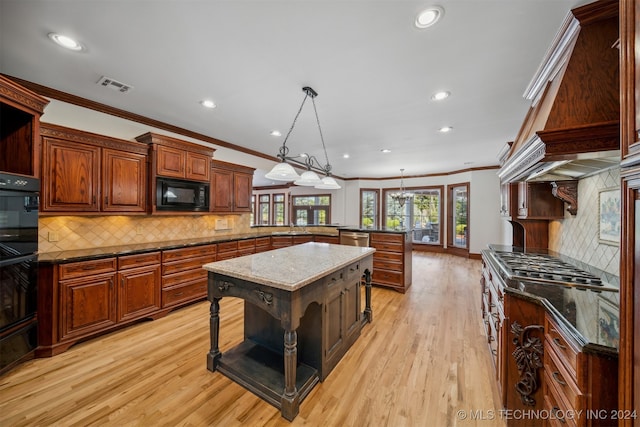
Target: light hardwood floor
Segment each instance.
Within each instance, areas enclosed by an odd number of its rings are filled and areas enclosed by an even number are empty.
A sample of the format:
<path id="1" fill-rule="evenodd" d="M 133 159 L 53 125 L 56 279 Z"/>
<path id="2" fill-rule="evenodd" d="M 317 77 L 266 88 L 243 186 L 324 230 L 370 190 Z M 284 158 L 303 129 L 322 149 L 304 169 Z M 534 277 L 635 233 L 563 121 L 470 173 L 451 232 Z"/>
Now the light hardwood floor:
<path id="1" fill-rule="evenodd" d="M 480 261 L 444 255 L 414 252 L 413 257 L 413 285 L 406 294 L 374 287 L 372 295 L 373 323 L 365 326 L 359 339 L 324 382 L 317 385 L 300 406 L 300 413 L 291 424 L 281 417 L 278 410 L 217 372 L 206 370 L 206 354 L 209 348 L 209 303 L 205 301 L 174 312 L 161 319 L 142 323 L 77 345 L 59 356 L 26 362 L 0 378 L 0 426 L 79 426 L 98 425 L 121 426 L 397 426 L 505 426 L 498 416 L 497 389 L 480 317 Z M 221 301 L 221 328 L 220 347 L 223 352 L 242 340 L 242 301 L 227 297 Z"/>

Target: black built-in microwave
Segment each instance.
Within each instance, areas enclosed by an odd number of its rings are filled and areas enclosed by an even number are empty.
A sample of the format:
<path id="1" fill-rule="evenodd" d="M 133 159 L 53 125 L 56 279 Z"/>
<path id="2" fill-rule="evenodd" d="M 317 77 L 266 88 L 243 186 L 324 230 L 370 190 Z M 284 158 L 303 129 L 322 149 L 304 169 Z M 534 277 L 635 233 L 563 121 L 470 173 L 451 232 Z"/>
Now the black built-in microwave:
<path id="1" fill-rule="evenodd" d="M 209 211 L 209 195 L 210 187 L 208 183 L 168 178 L 157 177 L 156 185 L 156 209 L 164 211 L 181 211 L 204 212 Z"/>

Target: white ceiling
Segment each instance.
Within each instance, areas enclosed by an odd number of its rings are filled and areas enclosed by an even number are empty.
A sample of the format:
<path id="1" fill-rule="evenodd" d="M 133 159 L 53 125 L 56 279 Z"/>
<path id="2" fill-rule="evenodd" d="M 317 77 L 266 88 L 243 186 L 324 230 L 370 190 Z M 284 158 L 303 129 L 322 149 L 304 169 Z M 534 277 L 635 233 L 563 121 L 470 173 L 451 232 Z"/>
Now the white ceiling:
<path id="1" fill-rule="evenodd" d="M 498 164 L 497 155 L 506 142 L 515 138 L 529 105 L 522 96 L 569 9 L 588 2 L 579 0 L 438 0 L 446 14 L 436 26 L 421 31 L 412 25 L 418 12 L 434 3 L 430 0 L 226 0 L 0 0 L 0 72 L 177 126 L 275 157 L 284 139 L 268 135 L 273 128 L 286 134 L 304 96 L 302 86 L 312 86 L 319 94 L 315 101 L 329 157 L 335 176 L 371 178 L 397 177 L 402 167 L 406 176 L 446 172 Z M 325 163 L 312 105 L 307 103 L 287 144 L 293 154 L 307 152 Z M 80 39 L 87 49 L 80 54 L 55 46 L 46 35 L 54 31 Z M 95 84 L 103 75 L 135 87 L 125 95 Z M 435 103 L 430 96 L 439 90 L 451 91 L 451 98 Z M 217 108 L 206 111 L 198 102 L 206 97 L 215 100 Z M 436 130 L 445 125 L 455 129 L 443 135 Z"/>

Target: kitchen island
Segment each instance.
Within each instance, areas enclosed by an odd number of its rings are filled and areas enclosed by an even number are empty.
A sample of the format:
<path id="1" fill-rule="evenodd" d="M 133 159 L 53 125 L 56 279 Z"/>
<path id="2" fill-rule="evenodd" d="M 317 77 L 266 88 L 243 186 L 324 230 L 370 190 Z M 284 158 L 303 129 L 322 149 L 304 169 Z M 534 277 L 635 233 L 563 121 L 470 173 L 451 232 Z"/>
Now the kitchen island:
<path id="1" fill-rule="evenodd" d="M 202 267 L 208 271 L 208 299 L 211 303 L 210 314 L 210 331 L 211 347 L 207 357 L 207 369 L 221 372 L 279 409 L 283 417 L 291 421 L 297 416 L 300 404 L 318 382 L 323 381 L 358 337 L 363 326 L 372 321 L 371 298 L 371 273 L 373 269 L 373 248 L 348 246 L 311 242 L 304 244 L 207 264 Z M 242 298 L 244 302 L 244 341 L 224 354 L 219 351 L 220 299 L 227 296 Z M 361 299 L 361 284 L 364 276 L 365 286 L 365 304 L 363 310 Z"/>

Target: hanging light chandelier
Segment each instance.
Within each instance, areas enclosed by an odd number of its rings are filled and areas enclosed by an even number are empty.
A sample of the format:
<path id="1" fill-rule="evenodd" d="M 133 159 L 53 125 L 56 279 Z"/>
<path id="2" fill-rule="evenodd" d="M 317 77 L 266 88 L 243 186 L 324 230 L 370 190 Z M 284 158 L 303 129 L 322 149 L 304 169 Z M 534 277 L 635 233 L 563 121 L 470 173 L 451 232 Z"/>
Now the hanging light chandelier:
<path id="1" fill-rule="evenodd" d="M 266 178 L 278 181 L 292 182 L 296 185 L 305 186 L 312 186 L 318 189 L 340 189 L 341 187 L 331 175 L 331 166 L 329 162 L 315 103 L 315 97 L 319 94 L 310 87 L 303 87 L 302 89 L 305 94 L 304 98 L 289 130 L 277 155 L 281 162 L 275 165 L 270 172 L 265 175 Z M 306 102 L 307 98 L 311 98 L 323 148 L 326 162 L 324 166 L 313 156 L 306 154 L 298 156 L 288 156 L 289 150 L 286 143 Z M 299 175 L 288 161 L 292 161 L 303 164 L 307 167 L 307 171 Z M 313 169 L 319 170 L 325 175 L 322 179 Z M 294 159 L 305 159 L 301 162 Z"/>
<path id="2" fill-rule="evenodd" d="M 401 173 L 400 190 L 399 192 L 391 193 L 390 197 L 400 205 L 400 207 L 404 207 L 405 203 L 410 201 L 414 196 L 414 194 L 409 192 L 405 191 L 403 183 L 403 175 L 404 169 L 400 169 Z"/>

